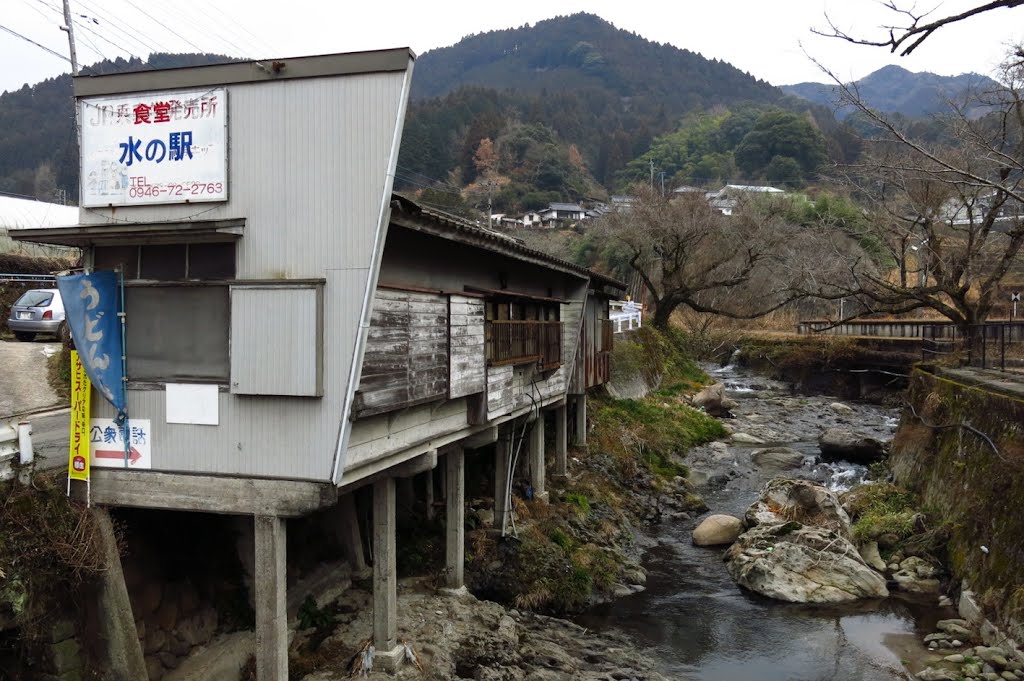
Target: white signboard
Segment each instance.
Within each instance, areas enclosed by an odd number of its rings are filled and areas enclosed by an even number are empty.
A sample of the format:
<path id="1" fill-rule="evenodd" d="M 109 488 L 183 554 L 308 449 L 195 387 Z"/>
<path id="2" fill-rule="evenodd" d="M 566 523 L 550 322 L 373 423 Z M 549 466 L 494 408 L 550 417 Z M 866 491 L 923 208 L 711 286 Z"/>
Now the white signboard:
<path id="1" fill-rule="evenodd" d="M 181 384 L 167 383 L 166 388 L 166 423 L 174 424 L 211 425 L 215 426 L 219 424 L 219 386 L 212 384 Z"/>
<path id="2" fill-rule="evenodd" d="M 224 88 L 202 90 L 172 91 L 84 99 L 79 102 L 81 121 L 81 205 L 86 207 L 121 206 L 227 200 L 228 194 L 227 169 L 227 94 Z"/>
<path id="3" fill-rule="evenodd" d="M 113 419 L 101 418 L 92 418 L 90 424 L 90 446 L 91 462 L 93 467 L 102 467 L 140 469 L 151 469 L 150 419 L 129 419 L 125 427 L 119 427 Z M 128 439 L 127 464 L 124 438 L 126 434 Z"/>

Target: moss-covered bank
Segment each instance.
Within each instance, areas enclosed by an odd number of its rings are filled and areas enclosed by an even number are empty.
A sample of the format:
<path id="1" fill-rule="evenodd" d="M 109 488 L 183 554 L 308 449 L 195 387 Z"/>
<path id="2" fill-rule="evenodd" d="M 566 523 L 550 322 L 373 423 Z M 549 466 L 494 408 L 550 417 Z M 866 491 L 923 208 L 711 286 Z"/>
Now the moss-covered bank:
<path id="1" fill-rule="evenodd" d="M 645 329 L 623 342 L 617 342 L 612 359 L 612 375 L 641 374 L 656 391 L 640 399 L 616 399 L 595 393 L 589 397 L 590 430 L 587 446 L 570 450 L 569 477 L 558 479 L 548 470 L 551 503 L 546 505 L 515 498 L 518 540 L 496 539 L 485 523 L 476 526 L 480 516 L 469 515 L 472 526 L 467 534 L 467 580 L 473 592 L 514 606 L 552 614 L 567 614 L 642 584 L 645 575 L 637 562 L 640 552 L 634 543 L 636 529 L 661 518 L 705 509 L 704 503 L 687 482 L 686 451 L 691 447 L 726 435 L 721 423 L 687 404 L 686 393 L 693 393 L 709 380 L 686 353 L 682 336 Z"/>
<path id="2" fill-rule="evenodd" d="M 918 370 L 912 376 L 906 412 L 893 443 L 890 463 L 897 481 L 920 493 L 925 507 L 949 529 L 949 566 L 956 576 L 965 580 L 980 597 L 989 617 L 1007 627 L 1019 639 L 1024 638 L 1024 461 L 1024 401 L 993 392 L 981 385 L 968 385 L 959 380 Z"/>

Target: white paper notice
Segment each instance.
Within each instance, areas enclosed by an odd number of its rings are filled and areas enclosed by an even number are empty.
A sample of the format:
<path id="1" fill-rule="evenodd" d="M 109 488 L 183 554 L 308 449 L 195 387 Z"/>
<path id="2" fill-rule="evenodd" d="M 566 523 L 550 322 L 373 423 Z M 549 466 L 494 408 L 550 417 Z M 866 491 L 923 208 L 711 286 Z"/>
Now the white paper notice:
<path id="1" fill-rule="evenodd" d="M 166 422 L 170 424 L 219 425 L 219 389 L 217 385 L 209 384 L 176 384 L 168 383 L 166 387 Z"/>

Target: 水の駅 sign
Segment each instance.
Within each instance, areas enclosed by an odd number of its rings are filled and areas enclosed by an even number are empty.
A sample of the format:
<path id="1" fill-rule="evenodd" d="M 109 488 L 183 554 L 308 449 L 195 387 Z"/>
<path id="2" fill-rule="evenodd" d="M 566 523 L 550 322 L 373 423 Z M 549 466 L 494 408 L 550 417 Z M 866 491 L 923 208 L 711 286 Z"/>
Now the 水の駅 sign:
<path id="1" fill-rule="evenodd" d="M 227 200 L 227 96 L 224 88 L 201 90 L 167 91 L 80 100 L 81 132 L 81 205 L 89 207 L 219 201 Z"/>

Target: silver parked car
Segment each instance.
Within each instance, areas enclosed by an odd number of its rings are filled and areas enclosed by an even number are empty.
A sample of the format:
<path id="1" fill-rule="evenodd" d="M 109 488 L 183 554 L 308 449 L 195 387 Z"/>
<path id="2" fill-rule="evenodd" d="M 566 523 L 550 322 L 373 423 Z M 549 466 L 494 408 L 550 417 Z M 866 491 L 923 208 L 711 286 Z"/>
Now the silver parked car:
<path id="1" fill-rule="evenodd" d="M 52 334 L 62 341 L 68 341 L 69 331 L 65 318 L 65 312 L 61 296 L 57 288 L 51 289 L 35 289 L 27 291 L 12 305 L 8 322 L 8 327 L 19 341 L 32 341 L 38 333 Z"/>

